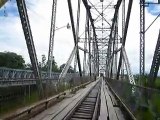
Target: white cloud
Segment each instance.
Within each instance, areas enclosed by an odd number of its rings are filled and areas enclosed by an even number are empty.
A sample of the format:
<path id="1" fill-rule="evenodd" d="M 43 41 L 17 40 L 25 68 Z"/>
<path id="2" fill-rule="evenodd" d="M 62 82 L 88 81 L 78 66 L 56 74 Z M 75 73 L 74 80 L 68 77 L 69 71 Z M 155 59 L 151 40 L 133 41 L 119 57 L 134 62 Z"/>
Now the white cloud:
<path id="1" fill-rule="evenodd" d="M 27 5 L 30 23 L 33 37 L 36 49 L 37 55 L 40 62 L 41 60 L 41 55 L 43 54 L 47 55 L 48 53 L 49 40 L 50 30 L 51 13 L 52 1 L 48 1 L 40 0 L 39 1 L 35 0 L 31 2 L 26 2 L 28 3 Z M 16 52 L 19 54 L 23 55 L 23 56 L 27 62 L 30 62 L 25 41 L 19 17 L 13 16 L 15 17 L 11 16 L 5 17 L 1 16 L 0 18 L 1 22 L 0 21 L 0 26 L 5 26 L 4 28 L 0 27 L 0 32 L 4 34 L 0 37 L 0 44 L 3 45 L 0 49 L 0 51 L 9 51 Z M 62 29 L 55 32 L 54 53 L 55 58 L 58 65 L 62 64 L 62 63 L 66 62 L 71 51 L 73 47 L 73 41 L 72 37 L 71 30 L 67 30 L 66 28 Z M 65 1 L 64 3 L 63 0 L 59 0 L 58 2 L 56 27 L 60 27 L 66 25 L 69 21 L 69 14 L 65 13 L 68 7 Z M 63 12 L 63 15 L 59 14 Z M 7 42 L 4 41 L 7 40 Z"/>

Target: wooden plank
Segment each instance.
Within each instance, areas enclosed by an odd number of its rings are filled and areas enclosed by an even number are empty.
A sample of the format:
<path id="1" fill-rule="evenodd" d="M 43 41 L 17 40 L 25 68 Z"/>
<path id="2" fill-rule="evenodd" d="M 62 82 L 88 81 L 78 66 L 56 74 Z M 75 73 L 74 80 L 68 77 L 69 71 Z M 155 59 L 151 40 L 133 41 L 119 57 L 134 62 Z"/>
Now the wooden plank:
<path id="1" fill-rule="evenodd" d="M 105 86 L 110 97 L 114 107 L 115 105 L 117 108 L 118 104 L 115 98 L 109 89 L 107 85 Z"/>
<path id="2" fill-rule="evenodd" d="M 104 84 L 102 81 L 101 92 L 101 100 L 100 113 L 99 120 L 105 120 L 106 119 L 107 120 L 108 116 L 109 118 L 108 109 L 107 107 L 105 95 L 103 89 L 104 85 L 102 84 Z"/>
<path id="3" fill-rule="evenodd" d="M 110 120 L 118 120 L 117 116 L 115 111 L 110 97 L 105 86 L 106 85 L 102 85 L 104 86 L 103 89 L 107 102 L 108 109 L 109 117 Z"/>
<path id="4" fill-rule="evenodd" d="M 86 89 L 83 89 L 85 90 L 81 93 L 80 97 L 77 98 L 79 99 L 74 100 L 65 108 L 63 108 L 63 111 L 62 111 L 56 116 L 51 119 L 56 120 L 61 120 L 66 116 L 67 116 L 68 113 L 80 102 L 83 98 L 90 90 L 98 81 L 96 81 L 97 82 L 93 82 L 95 83 L 90 86 L 91 87 L 86 87 Z"/>
<path id="5" fill-rule="evenodd" d="M 31 119 L 32 120 L 49 120 L 53 119 L 55 120 L 59 120 L 63 119 L 63 118 L 68 112 L 68 110 L 69 112 L 85 94 L 98 82 L 96 81 L 94 82 L 93 82 L 90 84 L 86 86 L 87 87 L 78 91 L 77 92 L 73 97 L 69 98 L 67 98 L 63 100 L 55 105 L 46 110 L 40 114 Z"/>
<path id="6" fill-rule="evenodd" d="M 124 116 L 123 116 L 122 112 L 119 107 L 114 107 L 116 113 L 119 120 L 125 120 Z"/>

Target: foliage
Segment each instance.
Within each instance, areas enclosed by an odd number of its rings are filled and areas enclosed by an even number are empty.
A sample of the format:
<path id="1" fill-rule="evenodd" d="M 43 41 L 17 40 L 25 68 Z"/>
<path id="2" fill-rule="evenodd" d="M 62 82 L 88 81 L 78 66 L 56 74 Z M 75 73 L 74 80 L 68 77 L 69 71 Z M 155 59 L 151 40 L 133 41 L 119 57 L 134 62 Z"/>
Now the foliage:
<path id="1" fill-rule="evenodd" d="M 12 52 L 0 52 L 0 67 L 4 67 L 18 69 L 26 69 L 30 70 L 32 69 L 32 65 L 29 63 L 25 64 L 25 62 L 22 56 Z M 48 69 L 48 61 L 46 60 L 46 56 L 44 55 L 42 55 L 42 61 L 38 63 L 39 65 L 40 70 L 43 71 L 47 71 Z M 55 61 L 54 57 L 53 56 L 52 67 L 52 72 L 61 72 L 65 66 L 67 64 L 62 64 L 59 68 L 56 62 Z M 69 66 L 68 73 L 74 73 L 74 70 L 72 66 Z"/>
<path id="2" fill-rule="evenodd" d="M 148 74 L 146 73 L 145 72 L 144 76 L 140 76 L 139 74 L 135 75 L 134 76 L 136 84 L 147 87 L 148 81 Z"/>
<path id="3" fill-rule="evenodd" d="M 74 73 L 74 70 L 72 66 L 69 66 L 69 68 L 67 72 L 70 73 Z M 65 63 L 60 66 L 60 71 L 62 71 L 66 64 Z"/>
<path id="4" fill-rule="evenodd" d="M 46 56 L 44 55 L 42 55 L 42 61 L 38 63 L 38 65 L 41 71 L 48 71 L 48 61 L 46 61 Z M 60 71 L 58 67 L 56 62 L 55 61 L 53 56 L 52 67 L 52 72 L 59 72 Z M 26 65 L 26 69 L 32 69 L 32 65 L 29 63 L 27 64 Z"/>
<path id="5" fill-rule="evenodd" d="M 160 89 L 160 77 L 157 77 L 155 81 L 155 87 L 159 89 Z"/>
<path id="6" fill-rule="evenodd" d="M 0 67 L 4 67 L 17 69 L 21 69 L 25 68 L 25 62 L 22 56 L 12 52 L 0 52 Z"/>

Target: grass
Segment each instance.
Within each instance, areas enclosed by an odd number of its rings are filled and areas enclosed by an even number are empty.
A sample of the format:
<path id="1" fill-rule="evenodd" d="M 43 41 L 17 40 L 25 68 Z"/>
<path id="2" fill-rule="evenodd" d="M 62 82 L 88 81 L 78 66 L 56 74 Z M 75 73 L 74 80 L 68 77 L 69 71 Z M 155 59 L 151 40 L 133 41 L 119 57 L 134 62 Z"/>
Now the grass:
<path id="1" fill-rule="evenodd" d="M 2 102 L 0 102 L 0 116 L 3 116 L 7 114 L 15 112 L 17 109 L 25 107 L 33 104 L 39 101 L 40 100 L 38 95 L 37 90 L 36 88 L 31 88 L 30 97 L 28 91 L 26 88 L 28 87 L 24 88 L 26 89 L 22 89 L 26 91 L 22 91 L 25 93 L 21 96 L 16 98 L 16 100 L 14 97 L 14 99 Z M 45 90 L 45 99 L 44 97 L 45 100 L 47 96 L 50 97 L 48 96 L 52 96 L 58 94 L 59 94 L 59 93 L 69 89 L 72 90 L 74 86 L 72 86 L 68 84 L 60 84 L 57 89 L 57 91 L 54 87 L 54 89 L 50 89 L 49 94 L 48 92 L 47 94 Z M 10 92 L 15 90 L 16 91 L 23 90 L 21 89 L 14 88 L 14 90 L 10 88 L 7 88 L 7 91 Z M 1 90 L 0 94 L 1 92 L 0 96 L 1 95 L 5 94 L 4 90 L 5 91 L 4 89 L 3 92 Z M 86 86 L 82 86 L 81 88 L 85 87 Z M 75 91 L 74 92 L 75 94 Z"/>
<path id="2" fill-rule="evenodd" d="M 131 87 L 133 86 L 126 83 L 121 83 L 123 82 L 118 83 L 117 81 L 110 83 L 116 85 L 114 86 L 115 90 L 119 90 L 117 92 L 121 98 L 122 99 L 123 99 L 126 105 L 130 108 L 132 112 L 138 120 L 155 120 L 159 118 L 160 118 L 160 78 L 157 78 L 155 82 L 156 88 L 157 89 L 159 89 L 159 91 L 157 90 L 146 89 L 139 87 L 135 87 L 136 90 L 134 94 L 132 94 L 132 90 Z M 144 79 L 143 81 L 145 81 Z"/>
<path id="3" fill-rule="evenodd" d="M 137 120 L 154 120 L 154 118 L 150 110 L 149 109 L 145 111 L 139 110 L 136 112 L 136 116 Z"/>
<path id="4" fill-rule="evenodd" d="M 27 96 L 22 96 L 15 99 L 10 100 L 3 102 L 0 103 L 0 116 L 2 116 L 6 114 L 12 113 L 13 112 L 19 108 L 21 108 L 32 104 L 39 100 L 39 99 L 38 95 L 36 91 L 32 91 L 31 95 L 29 96 L 31 97 Z"/>
<path id="5" fill-rule="evenodd" d="M 159 89 L 160 89 L 160 78 L 158 76 L 157 79 L 155 81 L 155 87 Z"/>

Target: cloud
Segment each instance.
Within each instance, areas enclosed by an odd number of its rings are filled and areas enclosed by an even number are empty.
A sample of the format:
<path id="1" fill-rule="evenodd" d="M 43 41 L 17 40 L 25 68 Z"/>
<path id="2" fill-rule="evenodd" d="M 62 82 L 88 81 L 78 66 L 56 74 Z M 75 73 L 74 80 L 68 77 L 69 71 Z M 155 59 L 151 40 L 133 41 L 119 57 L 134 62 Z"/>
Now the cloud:
<path id="1" fill-rule="evenodd" d="M 148 13 L 149 13 L 156 16 L 159 14 L 160 14 L 160 5 L 158 4 L 150 4 L 146 5 L 146 6 Z M 158 3 L 158 0 L 146 0 L 146 3 Z"/>
<path id="2" fill-rule="evenodd" d="M 3 7 L 2 5 L 0 12 L 0 16 L 14 16 L 12 17 L 17 16 L 18 16 L 17 9 L 17 5 L 15 0 L 14 0 L 7 2 Z"/>
<path id="3" fill-rule="evenodd" d="M 44 54 L 47 56 L 48 52 L 49 40 L 50 31 L 51 13 L 52 1 L 36 0 L 32 0 L 34 1 L 27 1 L 26 3 L 28 11 L 28 14 L 32 32 L 33 37 L 35 45 L 38 58 L 39 61 L 41 61 L 41 55 Z M 23 33 L 19 16 L 13 14 L 18 14 L 18 11 L 15 9 L 14 11 L 10 10 L 13 6 L 12 5 L 16 3 L 12 2 L 8 2 L 5 6 L 6 11 L 8 15 L 9 16 L 3 16 L 3 12 L 4 8 L 3 7 L 0 11 L 1 15 L 0 16 L 0 26 L 4 26 L 5 27 L 0 27 L 0 33 L 2 34 L 0 37 L 0 42 L 1 46 L 0 51 L 9 51 L 16 52 L 19 54 L 23 55 L 24 59 L 25 58 L 26 62 L 30 62 L 28 53 Z M 68 30 L 65 28 L 55 32 L 54 50 L 54 54 L 56 61 L 59 65 L 66 62 L 71 51 L 73 47 L 73 43 L 72 34 L 71 30 Z M 57 17 L 56 26 L 59 27 L 66 25 L 69 21 L 69 13 L 66 12 L 68 6 L 67 6 L 66 2 L 63 2 L 63 0 L 59 0 L 58 3 L 59 4 L 57 8 Z"/>
<path id="4" fill-rule="evenodd" d="M 158 16 L 156 15 L 160 14 L 160 5 L 152 5 L 154 4 L 150 5 L 147 7 L 148 12 L 153 15 Z"/>

